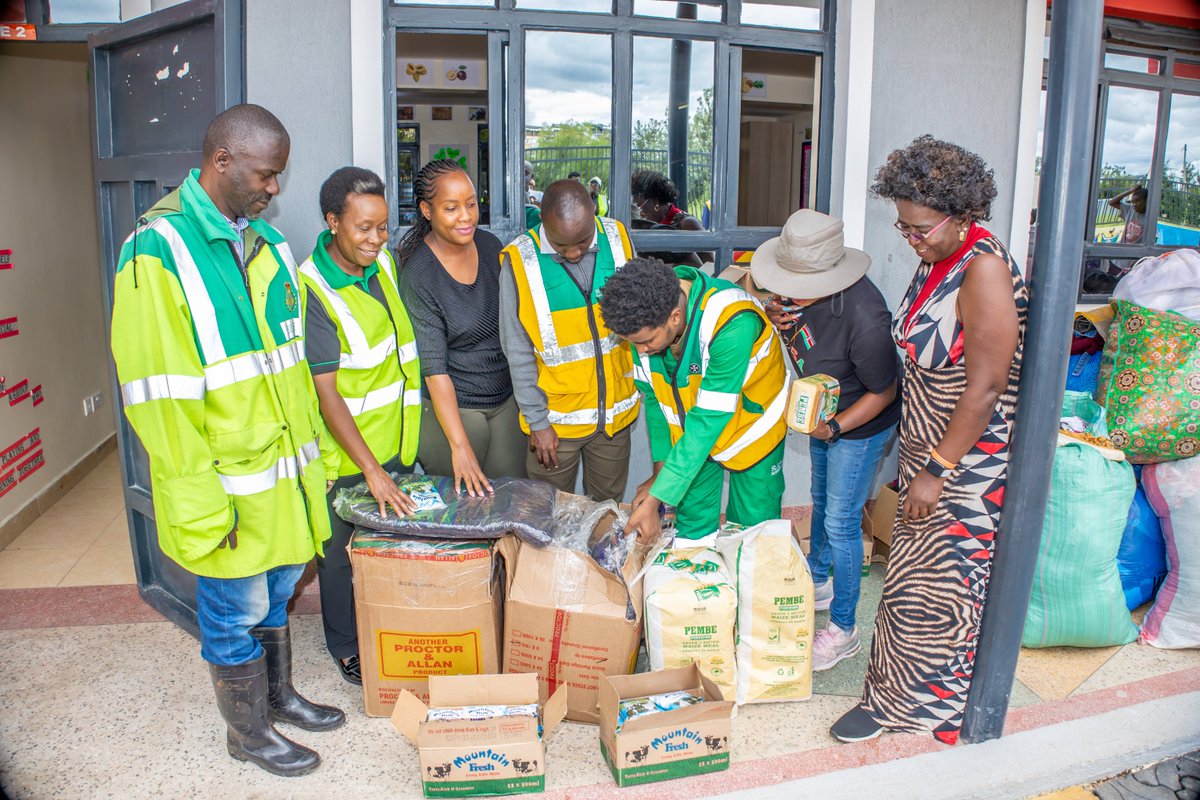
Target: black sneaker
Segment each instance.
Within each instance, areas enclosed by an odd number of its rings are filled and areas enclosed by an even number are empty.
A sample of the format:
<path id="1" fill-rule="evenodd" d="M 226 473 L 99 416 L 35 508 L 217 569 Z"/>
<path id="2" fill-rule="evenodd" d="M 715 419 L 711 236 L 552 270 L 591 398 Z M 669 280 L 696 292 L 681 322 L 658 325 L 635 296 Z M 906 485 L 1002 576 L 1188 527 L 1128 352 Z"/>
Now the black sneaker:
<path id="1" fill-rule="evenodd" d="M 857 705 L 834 723 L 830 730 L 831 735 L 840 742 L 850 743 L 868 740 L 880 736 L 883 732 L 883 728 L 861 705 Z"/>
<path id="2" fill-rule="evenodd" d="M 362 681 L 360 663 L 358 655 L 353 655 L 345 659 L 335 658 L 342 676 L 348 682 L 357 685 L 362 685 Z"/>

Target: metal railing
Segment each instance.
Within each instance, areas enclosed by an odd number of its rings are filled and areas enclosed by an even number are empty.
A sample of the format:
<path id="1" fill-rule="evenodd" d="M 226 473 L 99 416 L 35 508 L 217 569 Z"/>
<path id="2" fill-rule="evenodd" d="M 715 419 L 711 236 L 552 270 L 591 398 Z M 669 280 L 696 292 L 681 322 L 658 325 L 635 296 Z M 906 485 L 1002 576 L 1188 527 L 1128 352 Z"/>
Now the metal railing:
<path id="1" fill-rule="evenodd" d="M 1188 183 L 1182 180 L 1164 179 L 1162 183 L 1162 191 L 1159 210 L 1159 221 L 1196 228 L 1200 228 L 1200 185 Z M 1138 184 L 1145 185 L 1148 181 L 1145 176 L 1125 176 L 1118 178 L 1102 178 L 1099 183 L 1099 197 L 1096 201 L 1096 226 L 1121 224 L 1124 218 L 1121 211 L 1110 206 L 1107 201 Z"/>

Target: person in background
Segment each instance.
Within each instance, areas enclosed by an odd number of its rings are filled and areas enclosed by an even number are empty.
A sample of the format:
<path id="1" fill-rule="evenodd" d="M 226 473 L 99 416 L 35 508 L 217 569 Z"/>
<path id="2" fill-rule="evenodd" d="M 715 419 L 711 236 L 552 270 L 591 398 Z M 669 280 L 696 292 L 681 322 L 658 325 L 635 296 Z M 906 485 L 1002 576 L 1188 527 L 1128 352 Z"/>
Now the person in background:
<path id="1" fill-rule="evenodd" d="M 866 274 L 871 262 L 866 253 L 844 246 L 841 220 L 803 208 L 789 217 L 779 237 L 767 241 L 754 252 L 750 265 L 754 283 L 775 295 L 765 306 L 800 377 L 824 374 L 837 379 L 840 389 L 838 413 L 810 434 L 812 512 L 810 561 L 815 587 L 815 610 L 830 610 L 829 626 L 817 632 L 812 649 L 813 670 L 824 671 L 861 650 L 856 618 L 863 555 L 862 510 L 874 485 L 876 471 L 901 414 L 897 390 L 898 359 L 891 333 L 891 314 L 881 293 Z"/>
<path id="2" fill-rule="evenodd" d="M 499 256 L 502 244 L 495 236 L 478 228 L 479 210 L 474 185 L 460 165 L 450 159 L 428 162 L 417 174 L 414 185 L 419 205 L 418 221 L 402 238 L 395 258 L 399 267 L 399 293 L 413 321 L 425 385 L 418 458 L 427 474 L 453 476 L 455 485 L 475 497 L 492 491 L 488 478 L 525 476 L 526 443 L 519 426 L 509 370 L 499 339 Z"/>
<path id="3" fill-rule="evenodd" d="M 1144 236 L 1146 227 L 1146 207 L 1148 195 L 1146 188 L 1140 184 L 1139 183 L 1108 200 L 1108 205 L 1117 210 L 1122 214 L 1124 225 L 1119 242 L 1133 244 L 1141 242 Z"/>
<path id="4" fill-rule="evenodd" d="M 287 165 L 291 140 L 278 118 L 260 106 L 243 103 L 218 114 L 204 133 L 201 166 L 147 212 L 122 248 L 113 290 L 112 347 L 126 415 L 148 454 L 158 541 L 164 554 L 196 577 L 196 612 L 202 657 L 208 662 L 218 706 L 227 726 L 227 753 L 280 776 L 303 776 L 320 766 L 319 754 L 281 735 L 272 724 L 280 721 L 311 731 L 331 730 L 346 720 L 341 710 L 308 702 L 294 690 L 287 605 L 307 564 L 330 534 L 317 399 L 305 359 L 296 267 L 283 235 L 259 218 L 280 190 L 278 177 Z"/>
<path id="5" fill-rule="evenodd" d="M 543 193 L 536 190 L 536 182 L 533 165 L 530 161 L 525 160 L 523 169 L 526 192 L 525 213 L 525 224 L 526 228 L 534 227 L 540 223 L 540 206 Z"/>
<path id="6" fill-rule="evenodd" d="M 872 192 L 895 203 L 898 231 L 921 261 L 894 318 L 893 334 L 904 355 L 900 433 L 900 501 L 862 702 L 834 723 L 830 733 L 843 743 L 871 738 L 885 731 L 928 732 L 949 745 L 957 741 L 971 679 L 996 530 L 1004 502 L 1009 439 L 1017 398 L 1028 293 L 1016 263 L 996 237 L 979 223 L 989 218 L 996 191 L 993 174 L 978 155 L 925 134 L 903 149 L 893 151 L 876 174 Z"/>
<path id="7" fill-rule="evenodd" d="M 761 306 L 748 293 L 733 284 L 686 266 L 670 267 L 656 259 L 632 258 L 603 285 L 600 306 L 605 324 L 633 346 L 635 383 L 647 399 L 646 416 L 653 464 L 653 476 L 638 487 L 626 529 L 652 544 L 660 535 L 660 504 L 677 506 L 677 537 L 691 540 L 715 532 L 721 523 L 722 489 L 726 473 L 730 476 L 726 520 L 748 526 L 779 517 L 784 486 L 783 459 L 786 424 L 784 416 L 788 389 L 780 340 Z"/>
<path id="8" fill-rule="evenodd" d="M 602 192 L 602 183 L 601 178 L 596 175 L 589 179 L 588 186 L 589 192 L 595 207 L 595 215 L 605 217 L 608 215 L 608 200 L 607 195 Z"/>
<path id="9" fill-rule="evenodd" d="M 327 496 L 332 537 L 317 565 L 326 646 L 347 682 L 361 684 L 356 618 L 348 549 L 354 526 L 339 518 L 332 507 L 338 491 L 365 481 L 385 517 L 389 506 L 400 516 L 415 510 L 415 503 L 396 487 L 390 473 L 410 473 L 416 456 L 421 416 L 420 369 L 412 325 L 397 292 L 395 264 L 388 250 L 388 209 L 383 181 L 370 170 L 345 166 L 331 174 L 320 188 L 319 204 L 327 229 L 320 234 L 311 256 L 300 267 L 306 352 L 324 422 L 333 439 L 326 463 L 327 478 L 333 482 Z"/>
<path id="10" fill-rule="evenodd" d="M 631 181 L 632 201 L 641 218 L 655 228 L 664 228 L 686 231 L 702 231 L 706 228 L 699 220 L 676 205 L 680 195 L 674 183 L 661 173 L 653 170 L 639 170 L 634 172 Z M 714 261 L 714 254 L 710 252 L 678 253 L 653 254 L 670 263 L 699 267 L 705 263 Z"/>
<path id="11" fill-rule="evenodd" d="M 578 182 L 570 179 L 549 184 L 542 201 L 542 225 L 517 237 L 502 253 L 500 297 L 501 341 L 508 361 L 522 429 L 529 438 L 527 476 L 549 482 L 561 491 L 574 493 L 580 462 L 583 466 L 584 493 L 596 500 L 623 500 L 628 474 L 631 426 L 637 419 L 639 397 L 631 376 L 632 358 L 629 345 L 607 329 L 599 312 L 598 297 L 606 281 L 634 255 L 626 229 L 618 221 L 596 217 L 590 193 Z"/>
<path id="12" fill-rule="evenodd" d="M 578 171 L 572 171 L 568 173 L 567 180 L 573 180 L 582 184 L 582 174 Z"/>

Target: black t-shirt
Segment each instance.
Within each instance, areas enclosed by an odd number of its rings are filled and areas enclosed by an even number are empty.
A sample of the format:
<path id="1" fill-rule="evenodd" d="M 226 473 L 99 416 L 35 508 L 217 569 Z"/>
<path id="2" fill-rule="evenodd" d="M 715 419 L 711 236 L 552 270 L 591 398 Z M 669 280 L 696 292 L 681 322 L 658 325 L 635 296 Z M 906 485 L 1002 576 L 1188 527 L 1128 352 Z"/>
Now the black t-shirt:
<path id="1" fill-rule="evenodd" d="M 476 228 L 474 239 L 478 255 L 478 274 L 472 285 L 461 284 L 448 274 L 430 248 L 423 241 L 399 270 L 398 289 L 413 324 L 423 376 L 448 374 L 455 388 L 459 406 L 466 408 L 490 408 L 504 403 L 512 394 L 511 378 L 499 336 L 499 257 L 502 247 L 500 240 L 489 232 Z"/>
<path id="2" fill-rule="evenodd" d="M 899 378 L 899 357 L 891 332 L 892 316 L 878 288 L 865 276 L 841 293 L 827 297 L 801 310 L 792 328 L 783 333 L 783 340 L 803 377 L 824 373 L 840 382 L 839 411 L 847 409 L 867 392 L 882 393 Z M 843 434 L 842 439 L 861 439 L 870 437 L 897 423 L 900 416 L 900 393 L 897 389 L 896 399 L 875 418 L 860 426 Z"/>

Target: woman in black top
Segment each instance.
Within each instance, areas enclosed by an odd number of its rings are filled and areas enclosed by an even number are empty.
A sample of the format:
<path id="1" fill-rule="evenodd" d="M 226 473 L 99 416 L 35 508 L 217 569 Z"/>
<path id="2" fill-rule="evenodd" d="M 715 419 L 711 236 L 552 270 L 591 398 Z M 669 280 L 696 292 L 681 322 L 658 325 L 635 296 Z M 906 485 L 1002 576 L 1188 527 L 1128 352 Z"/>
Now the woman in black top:
<path id="1" fill-rule="evenodd" d="M 418 458 L 427 474 L 454 476 L 456 489 L 461 484 L 472 497 L 490 491 L 488 477 L 525 477 L 525 442 L 519 426 L 508 366 L 499 339 L 499 255 L 503 245 L 495 236 L 478 228 L 479 211 L 475 187 L 457 161 L 441 160 L 428 163 L 416 174 L 415 191 L 421 213 L 416 223 L 401 240 L 396 259 L 399 269 L 398 289 L 414 325 L 425 388 Z"/>

